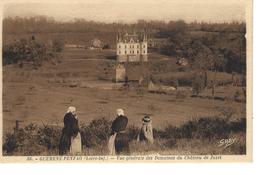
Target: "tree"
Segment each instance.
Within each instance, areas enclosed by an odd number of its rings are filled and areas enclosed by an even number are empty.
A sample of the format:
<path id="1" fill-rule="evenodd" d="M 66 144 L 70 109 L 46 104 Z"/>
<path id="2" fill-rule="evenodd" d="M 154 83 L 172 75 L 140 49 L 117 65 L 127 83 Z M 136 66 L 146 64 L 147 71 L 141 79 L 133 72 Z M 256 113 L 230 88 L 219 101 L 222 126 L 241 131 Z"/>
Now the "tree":
<path id="1" fill-rule="evenodd" d="M 37 67 L 40 66 L 42 61 L 47 58 L 47 54 L 45 44 L 42 43 L 35 40 L 31 40 L 21 39 L 21 40 L 11 43 L 7 45 L 4 45 L 3 50 L 3 64 L 5 65 L 10 64 L 23 63 L 25 62 L 30 63 Z"/>
<path id="2" fill-rule="evenodd" d="M 200 93 L 201 93 L 204 88 L 204 78 L 202 73 L 200 72 L 196 72 L 194 76 L 192 81 L 192 85 L 193 95 L 198 96 L 199 94 Z"/>
<path id="3" fill-rule="evenodd" d="M 56 52 L 61 52 L 64 48 L 64 44 L 65 46 L 64 41 L 61 36 L 59 36 L 55 38 L 53 42 L 53 51 Z"/>
<path id="4" fill-rule="evenodd" d="M 203 80 L 204 84 L 203 87 L 205 88 L 207 85 L 207 71 L 209 70 L 214 72 L 214 76 L 212 82 L 212 96 L 214 100 L 215 92 L 216 78 L 217 72 L 224 69 L 226 63 L 223 55 L 218 48 L 211 46 L 213 47 L 208 47 L 201 42 L 199 41 L 197 41 L 193 46 L 195 50 L 196 48 L 197 54 L 196 53 L 195 56 L 193 64 L 194 69 L 201 74 L 204 73 L 204 76 L 201 76 L 205 79 Z"/>

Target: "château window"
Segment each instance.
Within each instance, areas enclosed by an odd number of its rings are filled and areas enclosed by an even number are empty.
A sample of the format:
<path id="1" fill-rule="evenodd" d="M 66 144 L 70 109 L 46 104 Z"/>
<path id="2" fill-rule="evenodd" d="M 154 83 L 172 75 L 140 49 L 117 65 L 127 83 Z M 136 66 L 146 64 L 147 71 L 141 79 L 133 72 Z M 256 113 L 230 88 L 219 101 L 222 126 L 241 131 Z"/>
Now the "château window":
<path id="1" fill-rule="evenodd" d="M 127 51 L 125 51 L 125 54 L 127 54 Z"/>
<path id="2" fill-rule="evenodd" d="M 120 44 L 119 47 L 120 48 L 121 48 Z"/>
<path id="3" fill-rule="evenodd" d="M 119 54 L 121 54 L 121 51 L 119 51 Z"/>
<path id="4" fill-rule="evenodd" d="M 139 51 L 137 50 L 138 55 L 139 53 Z"/>
<path id="5" fill-rule="evenodd" d="M 125 45 L 125 48 L 127 48 L 127 45 Z"/>

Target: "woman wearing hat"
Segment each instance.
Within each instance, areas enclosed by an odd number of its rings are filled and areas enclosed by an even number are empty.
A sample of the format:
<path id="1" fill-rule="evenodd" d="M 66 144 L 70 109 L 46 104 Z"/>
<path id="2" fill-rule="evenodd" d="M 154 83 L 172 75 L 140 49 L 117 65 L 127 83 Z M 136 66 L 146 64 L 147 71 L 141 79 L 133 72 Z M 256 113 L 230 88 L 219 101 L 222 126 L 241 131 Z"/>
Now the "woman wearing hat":
<path id="1" fill-rule="evenodd" d="M 152 122 L 150 117 L 149 116 L 145 116 L 142 120 L 142 126 L 139 133 L 137 140 L 138 141 L 145 141 L 151 143 L 155 142 L 154 141 L 153 134 Z"/>
<path id="2" fill-rule="evenodd" d="M 81 141 L 81 136 L 79 131 L 78 118 L 76 114 L 76 108 L 72 106 L 70 107 L 69 107 L 64 117 L 64 127 L 62 130 L 59 147 L 59 153 L 60 155 L 64 155 L 68 153 L 69 152 L 73 155 L 81 153 L 82 148 Z"/>
<path id="3" fill-rule="evenodd" d="M 117 116 L 115 120 L 113 122 L 111 128 L 112 131 L 111 132 L 108 144 L 109 154 L 112 155 L 117 155 L 122 154 L 127 155 L 130 153 L 129 144 L 129 140 L 128 136 L 125 132 L 127 126 L 128 120 L 128 118 L 124 115 L 124 111 L 121 109 L 117 109 Z"/>

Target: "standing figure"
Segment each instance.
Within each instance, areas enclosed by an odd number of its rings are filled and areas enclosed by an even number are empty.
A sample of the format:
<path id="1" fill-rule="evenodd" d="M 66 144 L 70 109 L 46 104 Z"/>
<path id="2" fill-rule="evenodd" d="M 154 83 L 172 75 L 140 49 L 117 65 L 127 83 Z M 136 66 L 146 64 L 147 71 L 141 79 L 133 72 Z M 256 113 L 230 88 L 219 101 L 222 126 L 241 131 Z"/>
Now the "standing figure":
<path id="1" fill-rule="evenodd" d="M 73 155 L 81 153 L 82 148 L 81 137 L 79 130 L 78 119 L 78 118 L 76 114 L 76 108 L 71 106 L 72 107 L 69 107 L 64 117 L 64 127 L 62 130 L 59 147 L 59 155 L 64 155 L 68 153 L 68 152 Z"/>
<path id="2" fill-rule="evenodd" d="M 128 118 L 124 115 L 124 111 L 121 109 L 117 109 L 117 116 L 115 120 L 113 122 L 111 128 L 112 132 L 111 132 L 108 144 L 109 155 L 119 155 L 121 154 L 128 155 L 130 154 L 129 144 L 129 140 L 128 136 L 125 132 L 126 126 L 127 128 Z"/>
<path id="3" fill-rule="evenodd" d="M 150 117 L 149 116 L 145 116 L 142 120 L 142 126 L 138 135 L 137 141 L 144 141 L 148 142 L 152 144 L 154 141 L 153 134 L 152 121 Z"/>

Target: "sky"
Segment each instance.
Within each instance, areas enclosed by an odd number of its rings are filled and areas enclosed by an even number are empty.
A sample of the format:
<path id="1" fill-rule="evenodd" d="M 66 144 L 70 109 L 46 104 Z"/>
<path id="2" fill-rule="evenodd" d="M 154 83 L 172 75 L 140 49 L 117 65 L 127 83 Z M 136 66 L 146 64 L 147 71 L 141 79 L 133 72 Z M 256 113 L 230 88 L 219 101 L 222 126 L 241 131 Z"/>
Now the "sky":
<path id="1" fill-rule="evenodd" d="M 89 20 L 104 22 L 122 22 L 129 23 L 137 21 L 138 19 L 151 20 L 162 20 L 166 21 L 173 20 L 184 20 L 187 22 L 197 21 L 216 22 L 245 21 L 245 0 L 167 0 L 134 0 L 130 1 L 118 0 L 97 0 L 93 1 L 87 0 L 89 1 L 75 1 L 68 3 L 68 1 L 59 1 L 59 3 L 46 3 L 49 1 L 44 1 L 45 3 L 29 3 L 5 3 L 3 7 L 4 17 L 13 17 L 17 16 L 24 17 L 29 17 L 39 15 L 49 16 L 59 21 L 69 21 L 78 18 Z"/>

